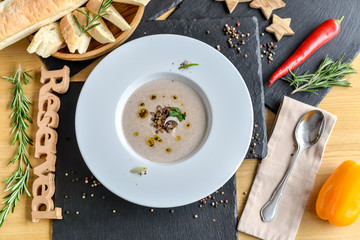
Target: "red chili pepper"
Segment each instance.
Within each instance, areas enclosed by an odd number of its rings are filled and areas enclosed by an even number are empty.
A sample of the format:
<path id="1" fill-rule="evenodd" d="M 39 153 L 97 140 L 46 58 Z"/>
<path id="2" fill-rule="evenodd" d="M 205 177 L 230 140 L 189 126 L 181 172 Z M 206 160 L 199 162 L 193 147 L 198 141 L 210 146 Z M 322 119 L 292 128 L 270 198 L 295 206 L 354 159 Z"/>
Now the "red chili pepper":
<path id="1" fill-rule="evenodd" d="M 319 48 L 328 42 L 338 34 L 340 30 L 340 24 L 344 17 L 342 16 L 339 20 L 331 19 L 324 22 L 309 35 L 304 41 L 296 50 L 271 76 L 269 80 L 269 86 L 277 80 L 288 73 L 289 73 L 289 70 L 293 70 L 301 64 Z"/>

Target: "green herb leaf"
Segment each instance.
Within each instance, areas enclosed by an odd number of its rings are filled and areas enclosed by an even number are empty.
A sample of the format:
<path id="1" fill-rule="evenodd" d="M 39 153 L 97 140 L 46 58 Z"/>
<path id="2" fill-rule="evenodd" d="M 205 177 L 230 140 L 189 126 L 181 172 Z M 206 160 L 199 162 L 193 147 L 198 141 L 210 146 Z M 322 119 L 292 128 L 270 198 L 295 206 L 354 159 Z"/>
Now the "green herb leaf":
<path id="1" fill-rule="evenodd" d="M 184 120 L 185 120 L 186 116 L 186 114 L 185 113 L 181 113 L 181 110 L 178 108 L 176 107 L 170 110 L 170 115 L 174 117 L 177 117 L 180 122 Z"/>
<path id="2" fill-rule="evenodd" d="M 12 119 L 11 125 L 12 129 L 11 133 L 12 137 L 10 143 L 13 145 L 18 144 L 13 158 L 9 162 L 8 164 L 20 163 L 11 176 L 6 178 L 3 182 L 7 185 L 4 191 L 6 192 L 10 191 L 4 198 L 5 200 L 1 203 L 6 205 L 0 210 L 0 227 L 2 226 L 10 210 L 13 212 L 17 203 L 20 199 L 20 197 L 24 191 L 30 196 L 30 192 L 28 191 L 29 173 L 30 175 L 31 164 L 28 158 L 27 146 L 32 144 L 32 140 L 26 132 L 30 123 L 32 122 L 29 113 L 29 105 L 31 102 L 23 93 L 22 85 L 29 83 L 30 79 L 35 79 L 26 71 L 22 70 L 19 65 L 19 68 L 12 77 L 2 77 L 15 85 L 11 91 L 13 98 L 10 104 L 10 108 L 13 112 L 10 116 Z M 23 164 L 26 166 L 24 170 Z"/>
<path id="3" fill-rule="evenodd" d="M 81 25 L 76 17 L 76 16 L 73 15 L 75 22 L 79 29 L 81 33 L 84 33 L 95 27 L 99 25 L 101 23 L 95 23 L 97 20 L 107 15 L 106 11 L 111 5 L 113 1 L 114 0 L 103 0 L 97 14 L 94 15 L 92 19 L 90 16 L 90 13 L 88 12 L 85 13 L 85 12 L 78 9 L 76 10 L 86 16 L 86 23 L 85 25 Z"/>
<path id="4" fill-rule="evenodd" d="M 197 66 L 200 64 L 194 63 L 190 63 L 192 64 L 188 64 L 180 66 L 178 69 L 186 69 L 192 66 Z"/>
<path id="5" fill-rule="evenodd" d="M 298 75 L 290 70 L 291 77 L 283 77 L 282 79 L 290 83 L 290 85 L 296 89 L 290 93 L 293 94 L 299 92 L 309 92 L 317 94 L 319 88 L 325 88 L 334 86 L 338 86 L 349 87 L 351 82 L 347 82 L 348 78 L 344 78 L 345 75 L 352 74 L 356 71 L 351 67 L 350 62 L 341 62 L 343 56 L 335 62 L 331 59 L 326 56 L 324 60 L 320 65 L 317 71 L 313 74 L 306 73 L 302 75 Z"/>

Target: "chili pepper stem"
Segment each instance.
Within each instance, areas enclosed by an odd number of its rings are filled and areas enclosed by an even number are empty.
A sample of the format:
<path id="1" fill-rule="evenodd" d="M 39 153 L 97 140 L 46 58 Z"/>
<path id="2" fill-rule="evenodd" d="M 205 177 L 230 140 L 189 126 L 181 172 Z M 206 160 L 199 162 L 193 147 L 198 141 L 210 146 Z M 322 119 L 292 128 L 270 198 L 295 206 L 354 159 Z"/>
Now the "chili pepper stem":
<path id="1" fill-rule="evenodd" d="M 341 23 L 344 18 L 344 16 L 340 17 L 342 18 L 336 20 L 340 25 Z"/>

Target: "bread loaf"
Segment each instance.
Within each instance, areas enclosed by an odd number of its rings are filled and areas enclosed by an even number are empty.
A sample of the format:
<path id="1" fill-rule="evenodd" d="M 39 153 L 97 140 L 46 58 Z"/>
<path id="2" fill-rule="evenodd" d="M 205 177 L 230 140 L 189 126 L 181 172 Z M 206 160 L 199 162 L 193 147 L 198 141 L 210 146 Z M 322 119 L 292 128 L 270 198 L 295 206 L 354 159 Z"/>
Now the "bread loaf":
<path id="1" fill-rule="evenodd" d="M 103 19 L 104 18 L 112 23 L 123 31 L 125 31 L 131 28 L 131 27 L 126 21 L 115 8 L 111 5 L 106 11 L 106 15 L 103 16 Z M 102 3 L 102 0 L 89 0 L 89 1 L 86 5 L 86 6 L 91 12 L 95 14 L 98 13 L 99 10 Z"/>
<path id="2" fill-rule="evenodd" d="M 99 19 L 95 21 L 92 25 L 98 24 L 98 25 L 92 28 L 87 31 L 95 40 L 103 44 L 104 44 L 116 41 L 113 35 L 106 25 L 104 21 L 100 18 Z M 84 26 L 86 25 L 86 21 L 87 17 L 82 13 L 78 11 L 74 11 L 73 14 L 78 20 L 81 25 Z M 94 19 L 94 14 L 90 12 L 87 8 L 83 7 L 79 9 L 79 10 L 85 13 L 89 12 L 88 13 L 91 19 Z"/>
<path id="3" fill-rule="evenodd" d="M 12 44 L 33 33 L 43 26 L 48 24 L 54 22 L 70 12 L 84 4 L 88 0 L 5 0 L 0 3 L 0 50 Z"/>

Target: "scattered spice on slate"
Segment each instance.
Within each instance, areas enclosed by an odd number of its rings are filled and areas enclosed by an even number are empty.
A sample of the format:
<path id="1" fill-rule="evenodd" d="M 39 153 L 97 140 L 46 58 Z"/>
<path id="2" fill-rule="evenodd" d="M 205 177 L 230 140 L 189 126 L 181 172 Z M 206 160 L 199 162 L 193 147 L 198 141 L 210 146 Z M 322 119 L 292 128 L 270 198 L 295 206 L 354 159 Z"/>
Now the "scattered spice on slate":
<path id="1" fill-rule="evenodd" d="M 94 197 L 94 194 L 93 193 L 89 196 Z"/>
<path id="2" fill-rule="evenodd" d="M 171 213 L 174 213 L 174 210 L 172 209 L 168 211 Z"/>
<path id="3" fill-rule="evenodd" d="M 80 180 L 77 176 L 75 179 L 76 183 L 77 182 Z"/>
<path id="4" fill-rule="evenodd" d="M 198 214 L 197 216 L 195 213 L 194 218 L 198 218 Z"/>
<path id="5" fill-rule="evenodd" d="M 65 173 L 65 176 L 68 176 L 68 173 Z"/>
<path id="6" fill-rule="evenodd" d="M 262 44 L 261 43 L 260 48 L 265 49 L 267 49 L 262 51 L 261 58 L 265 58 L 263 57 L 266 56 L 268 57 L 266 58 L 269 64 L 274 60 L 273 57 L 274 54 L 275 56 L 275 48 L 277 48 L 277 45 L 272 42 L 268 42 L 270 43 Z"/>
<path id="7" fill-rule="evenodd" d="M 111 212 L 116 213 L 116 210 L 115 209 Z"/>
<path id="8" fill-rule="evenodd" d="M 103 196 L 100 197 L 103 199 L 107 198 L 103 195 Z"/>
<path id="9" fill-rule="evenodd" d="M 70 213 L 67 209 L 65 212 L 65 214 L 69 214 Z"/>
<path id="10" fill-rule="evenodd" d="M 79 215 L 79 211 L 76 211 L 75 214 L 78 215 Z"/>
<path id="11" fill-rule="evenodd" d="M 221 50 L 220 45 L 217 45 L 216 48 L 219 52 Z"/>
<path id="12" fill-rule="evenodd" d="M 261 33 L 261 36 L 264 36 L 264 33 Z"/>
<path id="13" fill-rule="evenodd" d="M 75 174 L 75 171 L 73 170 L 70 172 L 73 174 Z"/>
<path id="14" fill-rule="evenodd" d="M 75 179 L 70 180 L 74 183 L 75 181 Z"/>
<path id="15" fill-rule="evenodd" d="M 206 34 L 210 34 L 210 31 L 208 30 L 207 29 Z"/>
<path id="16" fill-rule="evenodd" d="M 154 212 L 154 209 L 150 209 L 150 212 Z"/>
<path id="17" fill-rule="evenodd" d="M 249 56 L 246 54 L 244 54 L 244 57 L 247 58 Z"/>
<path id="18" fill-rule="evenodd" d="M 68 199 L 68 196 L 66 195 L 63 197 L 66 199 Z"/>
<path id="19" fill-rule="evenodd" d="M 214 222 L 217 220 L 213 219 L 211 220 Z"/>

